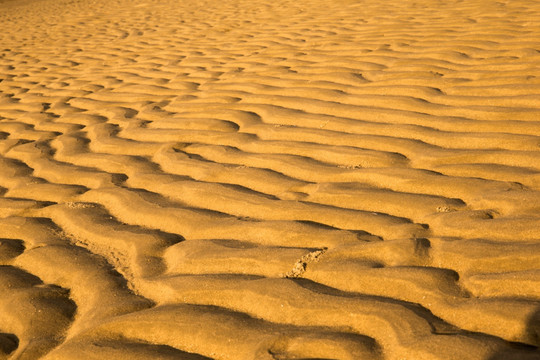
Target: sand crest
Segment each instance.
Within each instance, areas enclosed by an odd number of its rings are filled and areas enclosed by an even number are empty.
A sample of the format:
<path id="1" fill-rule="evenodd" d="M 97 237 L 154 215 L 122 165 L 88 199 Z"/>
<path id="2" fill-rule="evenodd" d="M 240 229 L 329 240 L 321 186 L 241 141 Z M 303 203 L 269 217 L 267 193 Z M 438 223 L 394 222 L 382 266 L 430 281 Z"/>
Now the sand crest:
<path id="1" fill-rule="evenodd" d="M 534 1 L 260 0 L 0 0 L 0 311 L 0 360 L 142 359 L 237 360 L 333 359 L 448 360 L 540 359 L 540 4 Z"/>

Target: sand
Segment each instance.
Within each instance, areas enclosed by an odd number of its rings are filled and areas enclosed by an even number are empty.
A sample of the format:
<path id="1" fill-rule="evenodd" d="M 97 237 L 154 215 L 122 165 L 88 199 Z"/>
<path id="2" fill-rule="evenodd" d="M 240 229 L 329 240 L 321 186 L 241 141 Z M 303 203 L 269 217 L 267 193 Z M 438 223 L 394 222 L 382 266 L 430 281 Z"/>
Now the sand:
<path id="1" fill-rule="evenodd" d="M 540 3 L 527 0 L 406 0 L 11 0 L 0 2 L 0 286 L 0 359 L 184 359 L 275 360 L 306 359 L 473 360 L 540 359 Z"/>

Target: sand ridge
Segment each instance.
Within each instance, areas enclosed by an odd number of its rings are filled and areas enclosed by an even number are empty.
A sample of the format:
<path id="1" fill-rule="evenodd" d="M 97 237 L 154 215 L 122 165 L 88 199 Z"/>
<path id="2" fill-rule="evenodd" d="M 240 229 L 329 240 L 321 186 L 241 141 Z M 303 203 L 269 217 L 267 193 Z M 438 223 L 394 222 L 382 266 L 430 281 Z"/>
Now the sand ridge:
<path id="1" fill-rule="evenodd" d="M 0 359 L 271 359 L 540 359 L 540 26 L 540 5 L 530 1 L 492 1 L 254 0 L 29 0 L 0 2 L 0 223 Z"/>

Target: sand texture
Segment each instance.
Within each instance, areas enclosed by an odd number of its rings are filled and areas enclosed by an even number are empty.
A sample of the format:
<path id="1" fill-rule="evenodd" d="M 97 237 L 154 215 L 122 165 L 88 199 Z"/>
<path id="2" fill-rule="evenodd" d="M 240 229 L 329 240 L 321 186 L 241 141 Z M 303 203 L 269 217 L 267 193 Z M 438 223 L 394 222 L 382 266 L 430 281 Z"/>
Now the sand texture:
<path id="1" fill-rule="evenodd" d="M 3 0 L 0 9 L 0 359 L 40 359 L 331 360 L 540 360 L 540 1 L 527 0 Z"/>

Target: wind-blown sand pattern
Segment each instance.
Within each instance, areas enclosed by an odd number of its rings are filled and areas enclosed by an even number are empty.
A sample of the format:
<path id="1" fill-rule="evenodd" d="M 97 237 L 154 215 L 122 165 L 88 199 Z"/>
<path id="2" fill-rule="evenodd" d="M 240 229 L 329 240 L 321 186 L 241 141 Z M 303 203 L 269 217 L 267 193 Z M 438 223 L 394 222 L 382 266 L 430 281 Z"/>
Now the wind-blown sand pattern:
<path id="1" fill-rule="evenodd" d="M 540 321 L 540 4 L 534 1 L 272 0 L 9 0 L 0 2 L 0 339 L 0 359 L 229 359 L 233 360 L 338 359 L 539 359 Z"/>

